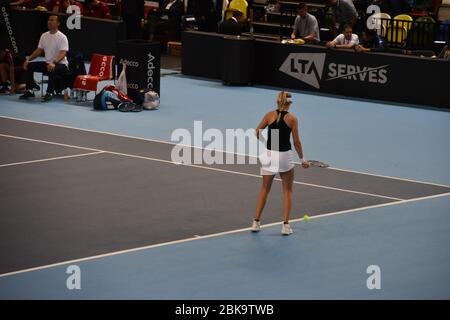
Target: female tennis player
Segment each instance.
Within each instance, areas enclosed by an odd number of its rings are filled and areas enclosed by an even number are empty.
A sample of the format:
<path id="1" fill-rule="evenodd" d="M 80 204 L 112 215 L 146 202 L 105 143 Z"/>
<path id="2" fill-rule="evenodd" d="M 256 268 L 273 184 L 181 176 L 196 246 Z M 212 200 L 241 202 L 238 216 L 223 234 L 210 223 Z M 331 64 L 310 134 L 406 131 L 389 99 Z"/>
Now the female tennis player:
<path id="1" fill-rule="evenodd" d="M 294 146 L 301 160 L 303 169 L 309 167 L 308 162 L 304 160 L 302 147 L 299 136 L 298 129 L 298 120 L 293 114 L 288 112 L 289 108 L 292 103 L 290 92 L 281 91 L 278 95 L 277 101 L 278 109 L 269 112 L 265 115 L 256 129 L 256 135 L 258 139 L 263 140 L 261 132 L 264 128 L 268 127 L 268 132 L 267 149 L 260 158 L 261 164 L 261 174 L 263 177 L 262 187 L 259 193 L 256 206 L 256 216 L 253 222 L 251 230 L 255 232 L 260 231 L 260 218 L 274 178 L 277 173 L 281 175 L 284 197 L 284 222 L 282 228 L 282 235 L 291 235 L 293 231 L 289 224 L 289 217 L 292 205 L 292 190 L 294 178 L 294 165 L 292 157 L 290 138 L 292 132 Z"/>

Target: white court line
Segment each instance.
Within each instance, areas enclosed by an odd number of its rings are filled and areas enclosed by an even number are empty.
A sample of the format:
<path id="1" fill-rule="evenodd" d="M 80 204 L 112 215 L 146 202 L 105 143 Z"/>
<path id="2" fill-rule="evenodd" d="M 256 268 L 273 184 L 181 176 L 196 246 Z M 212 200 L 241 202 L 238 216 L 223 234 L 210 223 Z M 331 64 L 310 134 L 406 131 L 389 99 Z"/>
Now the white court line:
<path id="1" fill-rule="evenodd" d="M 3 164 L 0 165 L 0 169 L 2 167 L 7 167 L 21 165 L 36 163 L 50 161 L 66 159 L 94 155 L 103 153 L 105 153 L 101 151 L 97 151 L 97 152 L 88 153 L 72 155 L 56 157 L 51 158 L 47 158 L 35 160 L 26 161 L 13 163 Z"/>
<path id="2" fill-rule="evenodd" d="M 363 172 L 338 168 L 333 167 L 329 167 L 326 169 L 331 169 L 331 170 L 347 172 L 365 175 L 379 177 L 383 178 L 400 180 L 402 181 L 415 183 L 426 184 L 434 186 L 449 188 L 450 188 L 450 186 L 442 184 L 430 183 L 426 182 L 422 182 L 414 180 L 403 178 L 395 178 L 388 176 Z"/>
<path id="3" fill-rule="evenodd" d="M 198 235 L 194 235 L 193 237 L 179 240 L 144 246 L 97 255 L 71 260 L 25 269 L 2 274 L 0 274 L 0 278 L 44 269 L 91 260 L 103 258 L 122 254 L 140 251 L 155 248 L 205 239 L 242 232 L 251 230 L 250 226 L 245 228 L 237 229 L 228 231 L 210 234 L 202 236 Z M 309 220 L 356 212 L 363 213 L 367 212 L 367 210 L 377 208 L 402 204 L 441 197 L 450 196 L 450 192 L 442 194 L 422 197 L 394 202 L 386 203 L 351 209 L 327 213 L 310 217 Z M 283 222 L 272 223 L 263 225 L 262 228 L 266 228 L 281 224 Z M 298 222 L 303 220 L 303 218 L 289 220 L 292 222 Z"/>
<path id="4" fill-rule="evenodd" d="M 205 150 L 212 151 L 212 149 L 199 147 L 190 145 L 185 145 L 172 142 L 165 141 L 154 139 L 145 138 L 126 135 L 119 134 L 91 129 L 87 129 L 70 126 L 63 125 L 44 122 L 36 121 L 20 118 L 11 117 L 7 116 L 0 116 L 2 118 L 26 122 L 39 124 L 63 128 L 108 135 L 138 140 L 144 141 L 153 142 L 164 144 L 185 146 L 188 147 Z M 401 181 L 412 182 L 422 184 L 432 185 L 442 187 L 450 188 L 450 186 L 447 185 L 421 181 L 408 179 L 397 177 L 375 174 L 345 169 L 341 169 L 333 167 L 328 167 L 327 170 L 333 170 L 342 171 L 377 177 L 397 180 Z M 238 156 L 243 156 L 255 158 L 256 156 L 237 153 L 220 150 L 215 150 L 227 154 L 233 153 Z M 294 162 L 299 165 L 302 163 Z"/>
<path id="5" fill-rule="evenodd" d="M 197 165 L 177 163 L 169 160 L 155 158 L 142 156 L 123 153 L 104 150 L 98 149 L 86 148 L 78 146 L 66 144 L 56 143 L 50 141 L 28 138 L 16 136 L 0 134 L 0 136 L 11 138 L 15 138 L 23 140 L 27 140 L 35 142 L 40 142 L 48 144 L 53 144 L 67 147 L 82 148 L 91 150 L 91 151 L 104 153 L 122 156 L 165 163 L 203 169 L 206 170 L 229 173 L 239 175 L 261 178 L 260 175 L 253 174 L 216 168 Z M 312 184 L 301 182 L 295 181 L 292 183 L 296 184 L 305 185 L 325 189 L 331 190 L 351 193 L 381 198 L 399 201 L 404 199 L 386 196 L 377 194 L 369 193 L 346 189 L 331 187 L 322 185 Z M 275 178 L 276 181 L 282 181 L 278 178 Z"/>
<path id="6" fill-rule="evenodd" d="M 4 137 L 22 140 L 35 142 L 49 144 L 55 145 L 72 148 L 76 148 L 85 150 L 96 151 L 103 151 L 101 150 L 77 146 L 66 144 L 61 143 L 53 142 L 42 140 L 30 138 L 16 136 L 10 135 L 0 134 L 0 137 Z"/>

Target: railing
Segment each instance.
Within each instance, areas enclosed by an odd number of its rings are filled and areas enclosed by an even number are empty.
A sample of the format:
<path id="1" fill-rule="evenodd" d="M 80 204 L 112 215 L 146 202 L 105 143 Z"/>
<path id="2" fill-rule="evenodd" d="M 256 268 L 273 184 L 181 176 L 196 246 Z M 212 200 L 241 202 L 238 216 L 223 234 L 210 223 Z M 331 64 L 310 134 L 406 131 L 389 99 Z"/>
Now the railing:
<path id="1" fill-rule="evenodd" d="M 393 48 L 400 48 L 408 50 L 433 50 L 437 41 L 445 42 L 449 39 L 450 29 L 450 25 L 444 23 L 429 21 L 424 21 L 418 20 L 414 21 L 393 19 L 381 18 L 372 18 L 373 27 L 377 30 L 378 35 L 384 38 L 388 47 Z"/>

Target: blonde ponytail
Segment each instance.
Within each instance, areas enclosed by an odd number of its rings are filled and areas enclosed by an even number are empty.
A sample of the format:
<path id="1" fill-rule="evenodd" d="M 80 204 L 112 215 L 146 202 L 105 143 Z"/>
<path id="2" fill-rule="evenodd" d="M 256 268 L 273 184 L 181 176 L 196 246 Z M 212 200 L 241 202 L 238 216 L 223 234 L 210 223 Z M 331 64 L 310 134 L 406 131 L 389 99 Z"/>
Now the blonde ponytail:
<path id="1" fill-rule="evenodd" d="M 276 123 L 278 124 L 281 119 L 281 112 L 286 110 L 288 105 L 287 99 L 289 94 L 288 92 L 283 91 L 278 94 L 277 103 L 279 112 L 278 115 Z"/>

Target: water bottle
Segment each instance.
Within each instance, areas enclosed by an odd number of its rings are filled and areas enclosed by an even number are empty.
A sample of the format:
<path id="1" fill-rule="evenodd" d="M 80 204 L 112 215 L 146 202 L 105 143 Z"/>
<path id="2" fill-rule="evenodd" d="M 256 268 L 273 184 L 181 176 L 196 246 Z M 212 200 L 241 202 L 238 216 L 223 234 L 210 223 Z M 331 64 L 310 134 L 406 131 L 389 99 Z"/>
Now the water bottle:
<path id="1" fill-rule="evenodd" d="M 70 99 L 68 91 L 68 89 L 65 89 L 64 92 L 64 101 L 68 101 Z"/>

